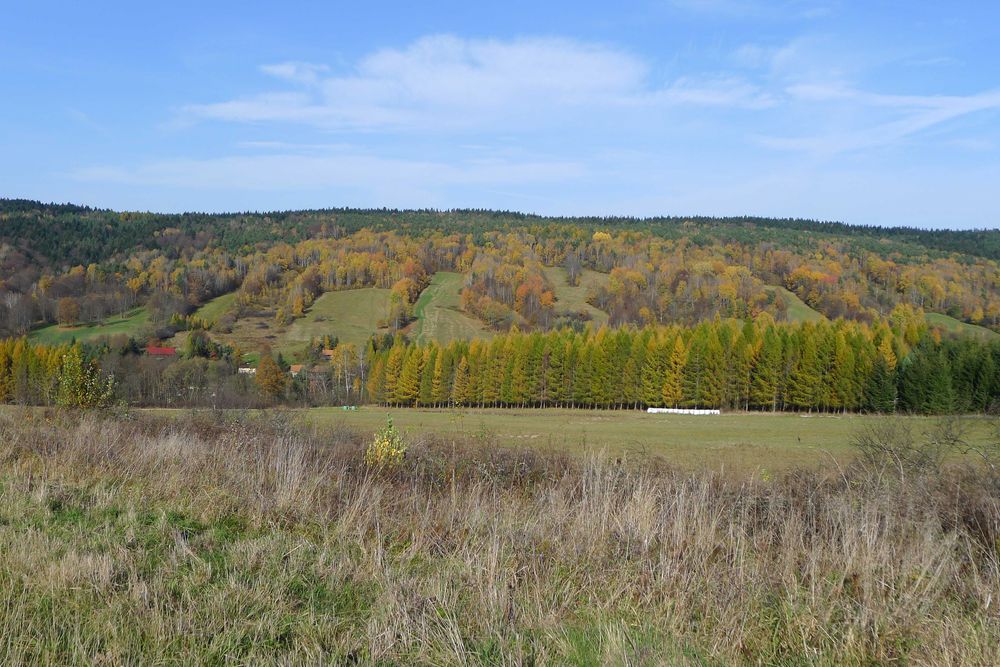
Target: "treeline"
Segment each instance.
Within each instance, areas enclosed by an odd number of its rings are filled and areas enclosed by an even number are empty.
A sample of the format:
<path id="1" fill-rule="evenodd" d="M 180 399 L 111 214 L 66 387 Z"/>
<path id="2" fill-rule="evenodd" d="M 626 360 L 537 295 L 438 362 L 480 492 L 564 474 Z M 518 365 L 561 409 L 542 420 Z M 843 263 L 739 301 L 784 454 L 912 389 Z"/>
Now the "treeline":
<path id="1" fill-rule="evenodd" d="M 104 407 L 111 404 L 114 396 L 114 382 L 110 375 L 102 371 L 96 359 L 86 354 L 80 344 L 57 346 L 33 345 L 22 338 L 0 340 L 0 402 L 36 405 L 60 405 L 68 407 Z"/>
<path id="2" fill-rule="evenodd" d="M 884 252 L 908 253 L 921 248 L 942 253 L 954 252 L 1000 260 L 1000 234 L 995 230 L 961 230 L 868 226 L 795 218 L 676 216 L 643 218 L 623 216 L 541 216 L 515 212 L 474 209 L 436 210 L 361 209 L 335 208 L 312 210 L 213 214 L 201 213 L 165 214 L 134 211 L 124 212 L 65 204 L 48 204 L 32 200 L 0 198 L 0 237 L 25 241 L 37 252 L 54 263 L 81 264 L 106 260 L 117 254 L 137 248 L 150 249 L 161 246 L 160 236 L 164 230 L 175 230 L 195 245 L 209 237 L 223 241 L 220 246 L 232 250 L 273 241 L 296 241 L 327 234 L 350 233 L 365 228 L 383 231 L 405 229 L 411 235 L 446 229 L 466 233 L 567 225 L 590 232 L 610 228 L 622 231 L 646 230 L 666 239 L 692 235 L 696 232 L 712 242 L 727 239 L 742 243 L 763 240 L 795 245 L 815 234 L 833 237 L 849 237 L 868 249 L 879 248 Z"/>
<path id="3" fill-rule="evenodd" d="M 877 327 L 841 320 L 830 323 L 781 324 L 765 316 L 753 321 L 716 320 L 691 327 L 656 327 L 522 333 L 516 330 L 488 341 L 412 344 L 399 337 L 374 355 L 368 383 L 370 400 L 387 405 L 424 406 L 644 408 L 650 406 L 838 412 L 850 411 L 936 413 L 985 411 L 1000 395 L 1000 346 L 971 339 L 942 340 L 911 322 L 895 328 L 882 324 Z"/>
<path id="4" fill-rule="evenodd" d="M 259 407 L 278 403 L 316 405 L 368 402 L 404 406 L 643 408 L 649 406 L 714 408 L 770 411 L 966 413 L 994 410 L 1000 398 L 1000 343 L 973 339 L 941 339 L 914 314 L 872 327 L 848 320 L 798 324 L 777 323 L 766 314 L 754 320 L 716 320 L 692 326 L 658 326 L 522 332 L 516 328 L 490 339 L 414 345 L 402 335 L 374 337 L 361 349 L 331 341 L 310 345 L 311 359 L 293 375 L 286 361 L 262 352 L 256 376 L 240 373 L 231 349 L 214 348 L 202 332 L 195 331 L 181 358 L 170 360 L 143 355 L 133 342 L 125 347 L 66 345 L 55 347 L 30 344 L 25 338 L 0 341 L 0 402 L 41 405 L 100 406 L 115 402 L 151 406 Z"/>

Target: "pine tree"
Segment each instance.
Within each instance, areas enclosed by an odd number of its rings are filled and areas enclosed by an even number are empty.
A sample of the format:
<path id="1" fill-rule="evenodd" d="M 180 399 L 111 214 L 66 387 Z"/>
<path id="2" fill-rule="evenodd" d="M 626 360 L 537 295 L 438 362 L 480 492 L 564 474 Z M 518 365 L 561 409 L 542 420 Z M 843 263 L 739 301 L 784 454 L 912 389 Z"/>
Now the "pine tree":
<path id="1" fill-rule="evenodd" d="M 452 391 L 452 402 L 457 406 L 465 406 L 470 404 L 469 397 L 469 364 L 466 357 L 463 355 L 456 369 Z"/>
<path id="2" fill-rule="evenodd" d="M 729 358 L 731 383 L 727 391 L 729 404 L 733 407 L 745 410 L 749 408 L 752 373 L 758 346 L 753 334 L 747 336 L 746 329 L 739 335 L 734 343 Z M 752 323 L 748 323 L 752 330 Z"/>
<path id="3" fill-rule="evenodd" d="M 680 335 L 674 338 L 673 342 L 669 347 L 669 353 L 663 375 L 663 381 L 661 389 L 661 396 L 663 405 L 669 407 L 677 407 L 683 398 L 684 369 L 687 363 L 687 350 Z"/>
<path id="4" fill-rule="evenodd" d="M 393 395 L 395 403 L 406 405 L 416 405 L 419 398 L 421 372 L 423 360 L 423 352 L 415 346 L 408 349 Z"/>
<path id="5" fill-rule="evenodd" d="M 647 341 L 645 334 L 631 335 L 628 344 L 628 354 L 621 373 L 621 381 L 622 387 L 621 400 L 624 405 L 635 408 L 642 402 L 642 391 L 641 376 L 645 358 Z"/>
<path id="6" fill-rule="evenodd" d="M 505 365 L 505 361 L 502 353 L 503 345 L 502 337 L 498 336 L 490 345 L 478 372 L 482 403 L 488 406 L 496 406 L 499 401 Z"/>
<path id="7" fill-rule="evenodd" d="M 548 343 L 548 361 L 545 379 L 545 394 L 542 399 L 549 405 L 561 405 L 565 400 L 565 342 L 556 334 Z"/>
<path id="8" fill-rule="evenodd" d="M 895 411 L 896 403 L 896 387 L 894 375 L 886 359 L 882 354 L 877 354 L 876 358 L 865 389 L 865 407 L 872 412 L 881 413 L 890 413 Z"/>
<path id="9" fill-rule="evenodd" d="M 642 401 L 646 406 L 658 407 L 663 405 L 664 376 L 666 372 L 667 356 L 667 349 L 666 342 L 651 336 L 646 345 L 643 367 L 641 373 L 641 393 Z"/>
<path id="10" fill-rule="evenodd" d="M 579 406 L 593 406 L 592 386 L 593 370 L 593 343 L 591 339 L 580 346 L 573 381 L 573 399 L 575 404 Z"/>
<path id="11" fill-rule="evenodd" d="M 780 338 L 775 333 L 774 328 L 768 327 L 764 334 L 759 352 L 756 357 L 751 376 L 750 401 L 756 407 L 769 409 L 774 412 L 778 406 L 779 387 L 783 356 Z"/>
<path id="12" fill-rule="evenodd" d="M 401 375 L 406 356 L 406 346 L 400 341 L 395 343 L 389 351 L 385 365 L 385 371 L 383 385 L 383 389 L 385 397 L 387 403 L 394 404 L 397 402 L 397 385 Z"/>
<path id="13" fill-rule="evenodd" d="M 431 397 L 432 403 L 436 405 L 442 405 L 448 402 L 450 395 L 449 379 L 445 375 L 445 369 L 448 362 L 445 360 L 450 360 L 451 355 L 448 349 L 443 349 L 435 356 L 432 376 Z"/>
<path id="14" fill-rule="evenodd" d="M 835 337 L 833 360 L 830 382 L 831 388 L 831 407 L 843 411 L 857 409 L 855 378 L 855 356 L 847 341 L 843 331 L 839 331 Z"/>
<path id="15" fill-rule="evenodd" d="M 931 366 L 927 400 L 924 406 L 924 411 L 933 414 L 945 414 L 953 411 L 955 407 L 955 396 L 952 381 L 952 374 L 950 364 L 943 350 L 939 348 L 934 355 L 930 358 Z"/>
<path id="16" fill-rule="evenodd" d="M 612 378 L 612 359 L 611 346 L 613 342 L 611 336 L 601 335 L 605 332 L 604 328 L 592 347 L 592 353 L 590 367 L 590 389 L 589 393 L 592 404 L 598 407 L 608 407 L 614 397 L 614 386 Z"/>
<path id="17" fill-rule="evenodd" d="M 433 389 L 434 369 L 439 352 L 436 344 L 425 350 L 423 361 L 421 365 L 420 388 L 419 390 L 418 401 L 420 405 L 427 406 L 431 405 L 434 401 L 433 396 Z"/>
<path id="18" fill-rule="evenodd" d="M 385 391 L 385 359 L 380 355 L 376 359 L 369 376 L 367 387 L 369 399 L 378 404 L 386 404 L 388 401 Z"/>
<path id="19" fill-rule="evenodd" d="M 814 326 L 808 325 L 800 330 L 796 340 L 798 344 L 798 354 L 789 377 L 788 399 L 791 404 L 797 408 L 811 410 L 818 406 L 816 399 L 823 379 L 821 371 L 816 330 Z"/>

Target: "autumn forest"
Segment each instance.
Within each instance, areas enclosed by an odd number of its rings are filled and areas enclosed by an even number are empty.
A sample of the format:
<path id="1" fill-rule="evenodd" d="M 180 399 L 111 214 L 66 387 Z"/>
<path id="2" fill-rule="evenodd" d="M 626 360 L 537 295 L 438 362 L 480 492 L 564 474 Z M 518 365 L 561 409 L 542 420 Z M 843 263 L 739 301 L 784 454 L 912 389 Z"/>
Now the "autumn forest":
<path id="1" fill-rule="evenodd" d="M 328 210 L 274 213 L 158 215 L 8 200 L 0 201 L 0 328 L 9 341 L 0 346 L 0 399 L 37 405 L 70 400 L 73 386 L 94 386 L 97 399 L 149 405 L 357 404 L 633 408 L 648 407 L 717 407 L 734 410 L 974 412 L 988 410 L 1000 393 L 1000 233 L 861 227 L 811 221 L 744 218 L 566 219 L 487 211 Z M 84 361 L 72 381 L 65 379 L 61 362 L 70 349 Z"/>

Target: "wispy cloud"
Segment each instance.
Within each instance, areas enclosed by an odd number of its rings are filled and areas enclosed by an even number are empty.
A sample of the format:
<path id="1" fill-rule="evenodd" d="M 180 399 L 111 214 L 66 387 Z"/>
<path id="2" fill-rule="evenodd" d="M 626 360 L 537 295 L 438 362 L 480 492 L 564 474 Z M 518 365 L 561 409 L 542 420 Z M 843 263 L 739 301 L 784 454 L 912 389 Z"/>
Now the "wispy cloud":
<path id="1" fill-rule="evenodd" d="M 329 70 L 329 66 L 303 62 L 290 61 L 282 63 L 261 66 L 261 71 L 271 76 L 302 84 L 315 84 L 319 82 L 321 76 L 325 75 Z"/>
<path id="2" fill-rule="evenodd" d="M 628 52 L 603 45 L 556 38 L 536 38 L 505 41 L 440 35 L 422 38 L 404 49 L 382 49 L 360 60 L 350 74 L 330 75 L 326 66 L 295 62 L 262 66 L 262 72 L 294 85 L 293 89 L 279 90 L 222 102 L 190 105 L 182 110 L 188 117 L 243 122 L 283 121 L 344 130 L 500 128 L 509 129 L 564 121 L 567 115 L 584 110 L 633 108 L 654 110 L 680 106 L 707 106 L 757 109 L 771 105 L 774 100 L 749 82 L 732 75 L 685 76 L 660 84 L 652 83 L 649 64 Z"/>
<path id="3" fill-rule="evenodd" d="M 468 159 L 458 162 L 389 158 L 358 152 L 335 151 L 324 154 L 271 153 L 203 159 L 166 160 L 124 167 L 114 166 L 96 166 L 75 170 L 71 175 L 78 181 L 207 189 L 268 190 L 304 190 L 322 188 L 355 188 L 368 189 L 389 188 L 411 189 L 418 188 L 439 189 L 464 185 L 507 185 L 566 182 L 579 178 L 587 171 L 580 163 L 568 160 L 524 159 Z"/>
<path id="4" fill-rule="evenodd" d="M 880 94 L 862 91 L 838 83 L 834 84 L 803 84 L 789 87 L 787 92 L 793 99 L 813 104 L 834 105 L 842 109 L 850 109 L 855 112 L 844 116 L 849 117 L 861 116 L 864 121 L 871 116 L 857 113 L 864 110 L 880 110 L 892 116 L 890 120 L 879 122 L 868 122 L 822 134 L 796 137 L 758 136 L 758 141 L 764 145 L 777 149 L 799 150 L 821 154 L 842 153 L 895 144 L 915 134 L 970 114 L 1000 109 L 1000 90 L 962 96 L 932 95 L 928 96 Z"/>
<path id="5" fill-rule="evenodd" d="M 670 5 L 682 10 L 704 14 L 737 18 L 804 19 L 816 19 L 829 15 L 832 10 L 830 3 L 810 0 L 668 0 Z"/>

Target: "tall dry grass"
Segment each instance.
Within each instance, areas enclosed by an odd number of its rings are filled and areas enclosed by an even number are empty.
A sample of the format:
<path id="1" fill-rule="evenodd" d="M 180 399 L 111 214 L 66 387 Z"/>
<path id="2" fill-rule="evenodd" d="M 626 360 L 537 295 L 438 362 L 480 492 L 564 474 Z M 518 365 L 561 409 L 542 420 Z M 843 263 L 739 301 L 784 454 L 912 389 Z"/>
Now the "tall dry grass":
<path id="1" fill-rule="evenodd" d="M 657 460 L 576 459 L 433 439 L 412 443 L 405 462 L 396 469 L 373 472 L 363 464 L 365 440 L 352 432 L 299 431 L 280 418 L 230 420 L 213 413 L 175 420 L 25 412 L 0 415 L 0 662 L 7 664 L 313 663 L 454 664 L 1000 664 L 999 487 L 982 467 L 924 470 L 893 481 L 862 469 L 794 473 L 777 480 L 732 482 L 709 474 L 680 473 Z"/>

